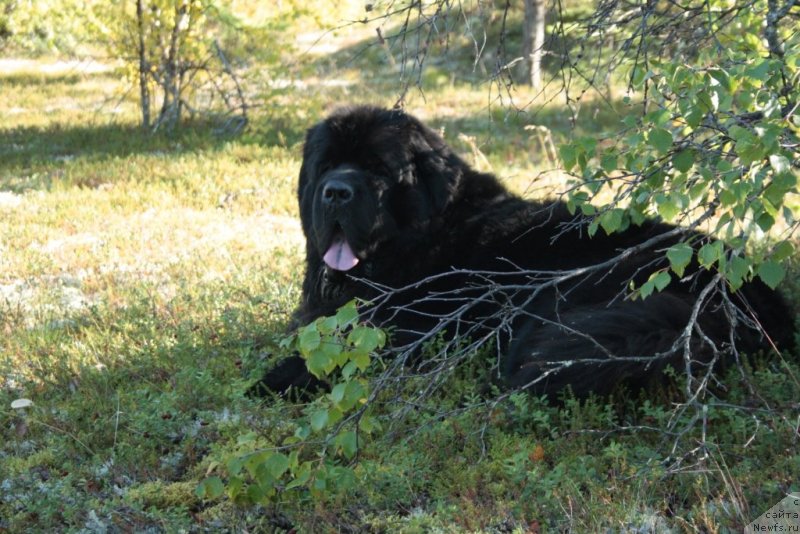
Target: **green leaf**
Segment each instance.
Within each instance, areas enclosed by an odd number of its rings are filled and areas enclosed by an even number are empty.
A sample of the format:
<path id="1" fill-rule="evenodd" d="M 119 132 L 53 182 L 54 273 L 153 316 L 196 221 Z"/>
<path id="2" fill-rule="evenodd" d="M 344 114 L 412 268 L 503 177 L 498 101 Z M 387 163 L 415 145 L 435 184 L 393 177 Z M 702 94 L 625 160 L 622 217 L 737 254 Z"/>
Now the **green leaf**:
<path id="1" fill-rule="evenodd" d="M 671 197 L 667 196 L 668 197 L 662 197 L 662 200 L 658 201 L 656 208 L 659 215 L 667 222 L 672 221 L 678 214 L 680 210 L 675 200 Z"/>
<path id="2" fill-rule="evenodd" d="M 329 357 L 339 364 L 340 361 L 342 366 L 347 359 L 347 355 L 343 348 L 342 344 L 336 339 L 329 339 L 323 340 L 319 348 L 322 351 Z"/>
<path id="3" fill-rule="evenodd" d="M 703 116 L 704 114 L 712 111 L 716 111 L 715 103 L 712 98 L 705 90 L 698 92 L 697 99 L 698 107 L 702 110 Z"/>
<path id="4" fill-rule="evenodd" d="M 791 171 L 791 164 L 789 160 L 785 156 L 778 154 L 773 154 L 769 156 L 769 162 L 775 173 L 780 174 L 786 173 Z"/>
<path id="5" fill-rule="evenodd" d="M 354 406 L 365 399 L 366 392 L 363 386 L 360 382 L 354 380 L 347 383 L 344 399 L 349 406 L 350 407 Z"/>
<path id="6" fill-rule="evenodd" d="M 359 351 L 353 355 L 352 360 L 358 368 L 362 372 L 366 371 L 370 364 L 371 359 L 369 352 L 361 352 Z"/>
<path id="7" fill-rule="evenodd" d="M 309 371 L 318 378 L 321 378 L 328 373 L 331 367 L 335 365 L 332 359 L 324 352 L 320 350 L 315 350 L 307 357 L 306 365 Z"/>
<path id="8" fill-rule="evenodd" d="M 656 126 L 662 126 L 666 125 L 669 121 L 671 117 L 671 112 L 667 109 L 659 109 L 649 113 L 645 117 L 645 123 L 652 124 Z"/>
<path id="9" fill-rule="evenodd" d="M 375 350 L 380 344 L 381 339 L 378 333 L 377 329 L 365 326 L 357 326 L 349 333 L 347 340 L 350 345 L 362 351 L 370 352 Z"/>
<path id="10" fill-rule="evenodd" d="M 678 64 L 675 69 L 673 75 L 672 83 L 673 87 L 680 87 L 684 82 L 689 77 L 692 72 L 683 65 Z"/>
<path id="11" fill-rule="evenodd" d="M 352 468 L 343 466 L 334 466 L 329 469 L 328 479 L 335 483 L 337 490 L 341 491 L 345 491 L 356 487 L 358 480 Z"/>
<path id="12" fill-rule="evenodd" d="M 357 364 L 351 360 L 345 364 L 342 368 L 341 373 L 345 380 L 349 380 L 357 370 Z"/>
<path id="13" fill-rule="evenodd" d="M 265 468 L 269 474 L 274 480 L 278 480 L 289 468 L 289 460 L 287 456 L 278 452 L 276 452 L 269 456 L 264 463 Z"/>
<path id="14" fill-rule="evenodd" d="M 335 425 L 338 422 L 344 417 L 342 411 L 335 406 L 331 406 L 328 411 L 329 415 L 329 426 Z"/>
<path id="15" fill-rule="evenodd" d="M 248 486 L 246 492 L 247 496 L 250 502 L 255 503 L 261 503 L 268 495 L 270 493 L 268 489 L 261 486 L 257 484 L 252 484 Z"/>
<path id="16" fill-rule="evenodd" d="M 228 482 L 227 493 L 230 498 L 235 500 L 241 492 L 242 488 L 244 484 L 244 479 L 237 477 L 231 477 Z"/>
<path id="17" fill-rule="evenodd" d="M 687 172 L 691 169 L 694 164 L 694 152 L 691 150 L 685 149 L 673 155 L 672 159 L 672 163 L 674 168 L 681 172 Z"/>
<path id="18" fill-rule="evenodd" d="M 331 317 L 322 318 L 317 320 L 317 326 L 319 333 L 325 335 L 329 335 L 333 333 L 336 329 L 338 325 L 337 317 L 333 316 Z"/>
<path id="19" fill-rule="evenodd" d="M 212 476 L 202 481 L 195 489 L 195 494 L 202 499 L 214 499 L 220 497 L 224 491 L 224 485 L 220 477 L 216 476 Z"/>
<path id="20" fill-rule="evenodd" d="M 314 431 L 318 432 L 323 429 L 327 425 L 328 421 L 328 412 L 326 409 L 322 409 L 313 413 L 310 417 L 310 422 L 311 426 Z"/>
<path id="21" fill-rule="evenodd" d="M 611 234 L 620 228 L 622 224 L 622 209 L 612 209 L 605 212 L 600 216 L 599 221 L 601 226 L 607 234 Z"/>
<path id="22" fill-rule="evenodd" d="M 335 316 L 340 328 L 344 329 L 346 327 L 355 323 L 358 318 L 358 313 L 355 301 L 351 301 L 346 304 L 337 310 L 336 316 Z"/>
<path id="23" fill-rule="evenodd" d="M 606 173 L 610 173 L 617 169 L 618 158 L 617 154 L 613 153 L 605 153 L 601 159 L 601 167 Z"/>
<path id="24" fill-rule="evenodd" d="M 761 280 L 771 288 L 775 289 L 785 276 L 785 269 L 778 262 L 771 260 L 767 260 L 759 266 L 757 274 Z"/>
<path id="25" fill-rule="evenodd" d="M 753 104 L 755 98 L 755 94 L 752 90 L 744 89 L 746 90 L 737 91 L 735 95 L 735 100 L 737 105 L 741 108 L 746 109 L 750 108 Z"/>
<path id="26" fill-rule="evenodd" d="M 316 324 L 312 323 L 301 329 L 300 335 L 298 337 L 298 348 L 302 354 L 308 356 L 311 352 L 319 347 L 321 340 L 320 332 L 317 329 Z"/>
<path id="27" fill-rule="evenodd" d="M 653 293 L 655 286 L 653 279 L 651 279 L 644 283 L 639 290 L 639 293 L 642 298 L 645 299 Z"/>
<path id="28" fill-rule="evenodd" d="M 784 206 L 782 211 L 783 217 L 787 224 L 793 225 L 797 219 L 797 218 L 792 208 L 788 206 Z"/>
<path id="29" fill-rule="evenodd" d="M 714 241 L 716 242 L 709 243 L 701 247 L 697 255 L 699 263 L 705 268 L 709 268 L 722 257 L 723 249 L 723 244 L 719 241 Z"/>
<path id="30" fill-rule="evenodd" d="M 693 248 L 686 243 L 679 243 L 668 248 L 666 255 L 670 263 L 671 268 L 679 277 L 683 276 L 686 267 L 690 263 L 693 253 Z"/>
<path id="31" fill-rule="evenodd" d="M 658 273 L 653 280 L 655 287 L 658 291 L 662 291 L 668 286 L 672 279 L 668 271 L 665 270 Z"/>
<path id="32" fill-rule="evenodd" d="M 331 400 L 335 403 L 340 403 L 344 398 L 347 383 L 340 383 L 333 387 L 329 395 Z"/>
<path id="33" fill-rule="evenodd" d="M 337 444 L 346 458 L 351 459 L 356 453 L 358 449 L 358 438 L 355 431 L 347 431 L 339 435 L 336 440 Z"/>
<path id="34" fill-rule="evenodd" d="M 310 480 L 312 472 L 311 466 L 311 462 L 307 461 L 300 465 L 296 473 L 296 477 L 286 485 L 286 490 L 291 489 L 303 486 Z"/>
<path id="35" fill-rule="evenodd" d="M 743 284 L 749 272 L 751 261 L 740 256 L 733 256 L 730 260 L 728 267 L 725 272 L 728 282 L 733 290 L 740 288 Z"/>
<path id="36" fill-rule="evenodd" d="M 688 108 L 688 109 L 684 116 L 687 123 L 692 129 L 696 129 L 701 123 L 705 115 L 705 113 L 699 105 L 695 105 Z"/>
<path id="37" fill-rule="evenodd" d="M 301 425 L 296 428 L 294 435 L 299 441 L 306 440 L 310 436 L 311 430 L 310 426 Z"/>
<path id="38" fill-rule="evenodd" d="M 279 343 L 279 347 L 282 348 L 287 349 L 291 347 L 295 340 L 297 336 L 295 334 L 291 334 L 282 338 Z"/>
<path id="39" fill-rule="evenodd" d="M 566 202 L 566 206 L 568 211 L 570 215 L 574 215 L 576 211 L 576 207 L 574 199 L 575 198 L 569 197 Z"/>
<path id="40" fill-rule="evenodd" d="M 597 143 L 596 137 L 592 136 L 585 136 L 577 139 L 576 142 L 577 146 L 590 157 L 593 157 L 596 149 Z"/>
<path id="41" fill-rule="evenodd" d="M 262 450 L 246 455 L 244 465 L 250 475 L 254 477 L 257 475 L 259 469 L 263 467 L 264 463 L 273 452 Z"/>
<path id="42" fill-rule="evenodd" d="M 235 476 L 239 474 L 244 466 L 245 462 L 245 458 L 237 456 L 229 459 L 226 463 L 227 472 L 232 476 Z"/>
<path id="43" fill-rule="evenodd" d="M 762 231 L 766 232 L 775 224 L 775 220 L 770 214 L 766 213 L 761 213 L 763 214 L 759 215 L 756 221 L 757 224 Z"/>
<path id="44" fill-rule="evenodd" d="M 363 386 L 356 380 L 352 380 L 338 385 L 336 393 L 331 392 L 331 399 L 334 403 L 336 408 L 345 412 L 351 409 L 365 397 L 366 392 Z"/>
<path id="45" fill-rule="evenodd" d="M 318 472 L 316 477 L 312 485 L 312 492 L 319 496 L 323 495 L 327 488 L 327 480 Z"/>
<path id="46" fill-rule="evenodd" d="M 720 192 L 719 197 L 720 202 L 723 207 L 729 207 L 735 204 L 737 199 L 735 194 L 729 189 L 725 189 Z"/>
<path id="47" fill-rule="evenodd" d="M 252 431 L 245 434 L 241 435 L 237 437 L 237 445 L 243 445 L 254 442 L 258 438 L 258 434 Z"/>
<path id="48" fill-rule="evenodd" d="M 732 125 L 728 131 L 728 135 L 737 143 L 750 143 L 754 142 L 755 138 L 754 134 L 749 129 L 736 125 Z"/>
<path id="49" fill-rule="evenodd" d="M 648 70 L 643 66 L 638 64 L 634 66 L 633 72 L 631 75 L 631 84 L 635 87 L 641 86 L 648 77 Z"/>
<path id="50" fill-rule="evenodd" d="M 380 431 L 381 427 L 380 422 L 373 416 L 366 415 L 361 418 L 359 423 L 359 427 L 364 433 L 371 434 L 375 431 Z"/>
<path id="51" fill-rule="evenodd" d="M 749 165 L 754 162 L 762 160 L 766 154 L 766 149 L 762 142 L 757 138 L 753 138 L 753 140 L 739 143 L 737 141 L 735 149 L 743 165 Z"/>
<path id="52" fill-rule="evenodd" d="M 640 296 L 645 299 L 651 295 L 656 290 L 661 291 L 668 286 L 672 279 L 668 271 L 664 270 L 652 273 L 647 281 L 640 287 L 639 292 Z"/>
<path id="53" fill-rule="evenodd" d="M 561 158 L 562 162 L 564 166 L 564 170 L 568 171 L 572 169 L 577 162 L 577 155 L 575 146 L 570 144 L 560 145 L 559 154 Z"/>
<path id="54" fill-rule="evenodd" d="M 774 206 L 779 206 L 782 204 L 787 193 L 792 188 L 786 186 L 777 176 L 774 181 L 764 190 L 763 197 L 769 201 Z"/>
<path id="55" fill-rule="evenodd" d="M 766 81 L 770 76 L 772 70 L 771 63 L 768 59 L 762 59 L 757 61 L 745 72 L 745 76 L 761 81 Z"/>
<path id="56" fill-rule="evenodd" d="M 708 70 L 708 74 L 724 89 L 728 92 L 730 92 L 732 88 L 731 79 L 727 72 L 722 69 L 718 68 L 713 68 Z"/>
<path id="57" fill-rule="evenodd" d="M 772 252 L 771 259 L 777 262 L 780 262 L 790 257 L 794 254 L 794 247 L 792 243 L 788 241 L 782 241 L 775 246 Z"/>
<path id="58" fill-rule="evenodd" d="M 647 139 L 648 143 L 662 155 L 667 153 L 673 145 L 673 136 L 668 130 L 661 128 L 654 128 L 648 132 Z"/>

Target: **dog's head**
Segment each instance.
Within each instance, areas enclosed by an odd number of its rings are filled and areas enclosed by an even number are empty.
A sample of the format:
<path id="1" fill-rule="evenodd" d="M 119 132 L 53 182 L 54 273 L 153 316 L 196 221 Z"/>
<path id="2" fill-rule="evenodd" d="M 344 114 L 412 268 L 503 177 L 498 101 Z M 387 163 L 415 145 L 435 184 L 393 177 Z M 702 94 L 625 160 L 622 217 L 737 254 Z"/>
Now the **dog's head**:
<path id="1" fill-rule="evenodd" d="M 340 110 L 309 130 L 305 143 L 298 192 L 303 229 L 308 242 L 307 253 L 322 259 L 330 270 L 358 273 L 360 264 L 379 253 L 384 245 L 405 235 L 417 235 L 424 230 L 431 220 L 444 211 L 457 193 L 461 177 L 467 165 L 453 153 L 439 136 L 416 119 L 399 110 L 387 110 L 371 107 L 356 107 Z"/>

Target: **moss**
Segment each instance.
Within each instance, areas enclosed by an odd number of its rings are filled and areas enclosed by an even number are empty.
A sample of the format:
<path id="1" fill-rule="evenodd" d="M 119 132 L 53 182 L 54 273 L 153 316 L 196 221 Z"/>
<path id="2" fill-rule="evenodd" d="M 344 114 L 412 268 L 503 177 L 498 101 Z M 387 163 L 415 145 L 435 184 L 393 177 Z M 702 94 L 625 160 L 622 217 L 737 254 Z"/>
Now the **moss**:
<path id="1" fill-rule="evenodd" d="M 199 502 L 195 492 L 197 481 L 167 483 L 159 481 L 153 481 L 129 488 L 125 500 L 129 502 L 138 504 L 145 508 L 153 507 L 159 509 L 168 509 L 177 507 L 190 508 L 194 506 Z"/>

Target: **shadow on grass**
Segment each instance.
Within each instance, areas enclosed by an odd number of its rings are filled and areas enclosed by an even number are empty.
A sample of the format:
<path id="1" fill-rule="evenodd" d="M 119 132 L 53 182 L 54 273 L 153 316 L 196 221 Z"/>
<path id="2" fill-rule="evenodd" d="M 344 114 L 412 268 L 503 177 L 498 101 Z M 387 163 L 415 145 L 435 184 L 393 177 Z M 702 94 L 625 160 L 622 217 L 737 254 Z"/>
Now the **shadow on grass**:
<path id="1" fill-rule="evenodd" d="M 91 76 L 94 79 L 98 76 L 104 75 L 104 73 L 96 73 L 88 74 L 77 72 L 60 72 L 56 73 L 24 71 L 6 73 L 0 72 L 0 83 L 8 87 L 30 88 L 32 86 L 74 85 L 86 80 Z"/>
<path id="2" fill-rule="evenodd" d="M 214 123 L 185 123 L 173 134 L 160 133 L 152 134 L 133 124 L 98 124 L 0 129 L 0 189 L 19 193 L 29 190 L 49 189 L 62 174 L 64 166 L 79 160 L 98 162 L 108 161 L 110 165 L 123 165 L 125 158 L 135 155 L 176 156 L 185 153 L 213 152 L 221 149 L 234 138 L 216 133 Z M 593 135 L 617 129 L 623 105 L 615 103 L 599 103 L 590 110 L 585 107 L 574 122 L 568 110 L 554 104 L 518 113 L 499 105 L 480 111 L 468 111 L 462 115 L 438 117 L 434 108 L 426 120 L 433 128 L 443 130 L 446 141 L 463 154 L 471 150 L 470 145 L 458 136 L 463 133 L 473 138 L 484 155 L 518 157 L 527 153 L 531 159 L 537 159 L 538 142 L 525 127 L 532 124 L 544 126 L 554 132 L 556 144 L 570 135 Z M 288 114 L 274 114 L 268 117 L 259 117 L 250 124 L 245 133 L 235 138 L 235 142 L 244 145 L 280 145 L 291 147 L 302 141 L 305 130 L 322 117 L 300 119 Z M 96 185 L 88 182 L 73 185 L 92 187 Z"/>
<path id="3" fill-rule="evenodd" d="M 188 153 L 214 152 L 234 140 L 239 144 L 292 146 L 302 139 L 307 124 L 296 119 L 297 107 L 273 105 L 259 108 L 251 113 L 250 122 L 243 133 L 235 136 L 225 115 L 206 114 L 200 119 L 186 119 L 173 130 L 153 133 L 138 125 L 138 116 L 115 117 L 83 115 L 82 119 L 52 121 L 51 124 L 9 127 L 0 122 L 0 190 L 16 192 L 47 189 L 63 175 L 65 166 L 84 161 L 114 165 L 125 165 L 125 159 L 137 155 L 168 157 Z M 60 95 L 69 98 L 73 88 L 84 81 L 111 80 L 118 82 L 120 73 L 112 71 L 84 72 L 77 68 L 55 72 L 24 70 L 0 73 L 0 84 L 4 90 L 23 95 Z M 73 97 L 77 109 L 87 104 L 82 92 Z M 73 185 L 93 187 L 92 178 L 88 176 L 83 183 L 80 179 Z M 40 118 L 47 111 L 33 108 L 25 112 Z"/>
<path id="4" fill-rule="evenodd" d="M 394 15 L 396 23 L 383 27 L 382 31 L 315 59 L 311 63 L 315 73 L 328 73 L 345 68 L 354 68 L 375 78 L 388 77 L 397 79 L 401 65 L 405 63 L 404 71 L 413 86 L 419 73 L 419 61 L 424 62 L 420 81 L 423 87 L 431 87 L 431 81 L 443 76 L 461 83 L 487 83 L 495 74 L 499 65 L 516 64 L 509 71 L 516 84 L 521 84 L 525 77 L 523 62 L 516 61 L 523 51 L 523 14 L 521 9 L 512 9 L 505 18 L 502 9 L 463 8 L 452 7 L 438 15 L 451 18 L 440 27 L 417 19 L 415 14 L 409 15 L 413 23 L 409 25 L 402 10 Z M 544 79 L 559 79 L 568 51 L 572 51 L 570 61 L 580 60 L 580 67 L 588 72 L 596 57 L 579 50 L 583 47 L 604 44 L 582 42 L 584 34 L 558 30 L 558 23 L 570 28 L 591 15 L 593 9 L 588 5 L 581 4 L 567 7 L 560 13 L 552 9 L 547 18 L 547 28 L 542 65 Z M 346 32 L 349 25 L 343 25 L 338 31 Z M 360 27 L 360 23 L 354 21 L 351 26 Z M 370 24 L 378 27 L 377 21 Z"/>
<path id="5" fill-rule="evenodd" d="M 174 153 L 190 150 L 204 150 L 214 147 L 218 141 L 209 136 L 199 135 L 192 131 L 183 132 L 175 136 L 152 135 L 133 125 L 107 124 L 108 125 L 54 126 L 45 128 L 39 127 L 25 127 L 8 130 L 0 130 L 0 188 L 19 192 L 23 190 L 48 188 L 54 175 L 63 164 L 78 158 L 101 159 L 116 159 L 134 154 L 157 153 Z"/>
<path id="6" fill-rule="evenodd" d="M 553 102 L 546 105 L 532 105 L 526 109 L 517 111 L 499 104 L 475 113 L 441 118 L 433 116 L 428 121 L 431 127 L 443 129 L 446 140 L 452 142 L 461 133 L 474 136 L 484 150 L 491 152 L 502 152 L 509 149 L 529 147 L 536 144 L 532 139 L 535 134 L 525 129 L 530 126 L 542 126 L 554 133 L 554 142 L 559 143 L 573 137 L 590 136 L 598 137 L 609 132 L 614 132 L 620 129 L 622 116 L 632 111 L 626 109 L 620 101 L 599 101 L 578 111 L 574 116 L 570 110 Z"/>
<path id="7" fill-rule="evenodd" d="M 240 143 L 270 145 L 279 143 L 291 146 L 301 139 L 306 125 L 296 124 L 290 120 L 257 120 L 248 127 L 247 133 L 235 137 L 217 130 L 218 124 L 210 122 L 185 122 L 173 133 L 151 133 L 134 124 L 112 124 L 58 125 L 47 127 L 20 127 L 12 129 L 0 129 L 0 189 L 19 193 L 26 190 L 47 189 L 60 174 L 60 169 L 67 163 L 80 159 L 95 161 L 107 161 L 120 165 L 118 160 L 134 155 L 148 154 L 162 156 L 219 150 L 234 138 Z"/>
<path id="8" fill-rule="evenodd" d="M 463 133 L 473 137 L 482 152 L 495 155 L 539 149 L 538 133 L 526 130 L 525 126 L 543 126 L 552 132 L 554 142 L 558 144 L 574 137 L 612 135 L 621 129 L 623 116 L 640 112 L 638 107 L 622 103 L 604 84 L 613 80 L 597 80 L 592 89 L 584 90 L 587 80 L 564 82 L 562 60 L 567 50 L 574 51 L 581 46 L 580 35 L 555 32 L 551 18 L 543 64 L 545 89 L 539 96 L 533 89 L 521 87 L 513 95 L 513 106 L 503 88 L 504 103 L 497 100 L 497 86 L 491 75 L 497 67 L 498 43 L 504 41 L 506 61 L 512 59 L 522 50 L 522 12 L 518 10 L 511 12 L 505 24 L 500 16 L 492 16 L 480 30 L 486 32 L 480 59 L 476 62 L 476 42 L 463 33 L 463 24 L 450 27 L 440 37 L 428 43 L 418 89 L 430 95 L 442 89 L 465 87 L 486 89 L 487 103 L 477 111 L 474 104 L 459 109 L 459 101 L 442 101 L 451 111 L 440 115 L 425 99 L 426 123 L 437 129 L 443 129 L 445 140 L 461 151 L 470 149 L 458 136 Z M 426 27 L 408 32 L 403 44 L 402 24 L 385 27 L 381 38 L 374 34 L 335 51 L 312 60 L 313 69 L 318 75 L 335 77 L 341 69 L 355 69 L 383 105 L 391 106 L 404 89 L 400 74 L 402 58 L 401 46 L 408 47 L 404 70 L 414 92 L 418 67 L 415 48 L 418 37 L 425 38 Z M 564 23 L 573 22 L 589 15 L 585 6 L 571 8 L 561 15 Z M 585 75 L 593 75 L 594 71 L 587 54 L 577 65 Z M 564 83 L 570 83 L 571 110 L 565 103 Z M 522 81 L 521 71 L 514 67 L 512 73 L 516 86 Z M 520 110 L 512 109 L 514 105 L 524 106 Z M 414 115 L 414 106 L 407 109 Z"/>

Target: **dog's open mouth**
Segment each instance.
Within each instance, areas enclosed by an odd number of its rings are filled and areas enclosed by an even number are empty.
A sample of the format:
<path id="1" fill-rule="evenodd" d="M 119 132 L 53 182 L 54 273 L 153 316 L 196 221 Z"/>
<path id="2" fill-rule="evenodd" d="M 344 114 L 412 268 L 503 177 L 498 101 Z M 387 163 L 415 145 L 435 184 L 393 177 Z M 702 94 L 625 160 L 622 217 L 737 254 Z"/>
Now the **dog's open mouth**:
<path id="1" fill-rule="evenodd" d="M 332 269 L 339 271 L 348 271 L 357 265 L 359 261 L 352 248 L 345 238 L 344 234 L 340 231 L 335 234 L 331 244 L 325 253 L 323 257 L 324 262 Z"/>

